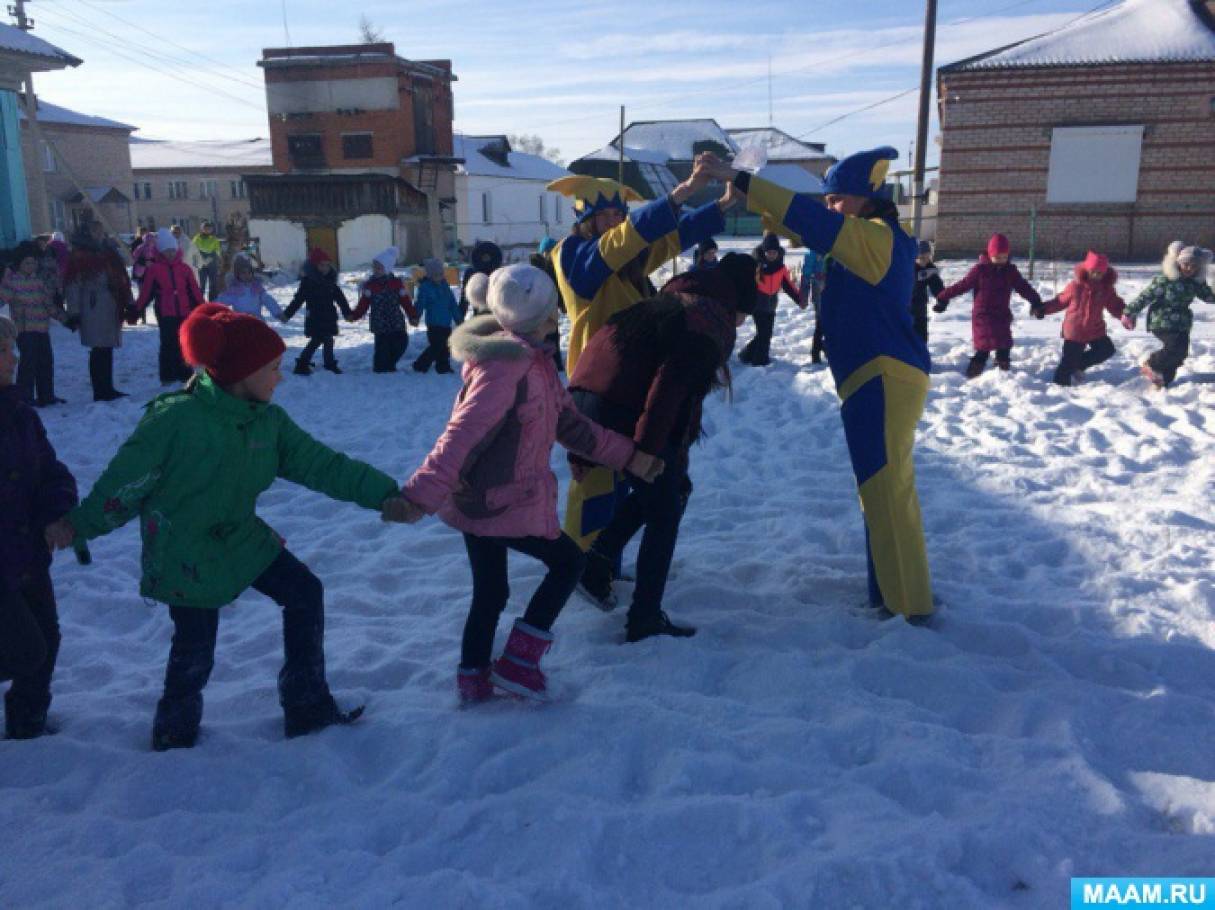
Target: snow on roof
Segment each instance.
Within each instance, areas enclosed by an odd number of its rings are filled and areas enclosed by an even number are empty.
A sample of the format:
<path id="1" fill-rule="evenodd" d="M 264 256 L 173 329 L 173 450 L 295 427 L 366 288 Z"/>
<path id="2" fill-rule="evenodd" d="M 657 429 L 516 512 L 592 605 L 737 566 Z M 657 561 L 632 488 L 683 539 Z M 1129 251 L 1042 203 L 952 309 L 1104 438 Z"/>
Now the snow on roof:
<path id="1" fill-rule="evenodd" d="M 37 117 L 40 124 L 59 124 L 131 131 L 137 129 L 135 126 L 95 116 L 85 114 L 52 104 L 39 97 L 37 101 Z M 22 121 L 26 120 L 24 105 L 19 107 L 19 116 Z"/>
<path id="2" fill-rule="evenodd" d="M 1215 60 L 1215 32 L 1190 0 L 1127 0 L 1119 5 L 1083 16 L 1054 31 L 943 67 L 942 73 L 1011 67 L 1089 65 L 1140 62 L 1179 62 Z"/>
<path id="3" fill-rule="evenodd" d="M 625 162 L 635 162 L 641 164 L 666 165 L 670 158 L 664 151 L 653 151 L 625 146 L 624 151 Z M 614 142 L 596 151 L 584 156 L 582 160 L 601 160 L 618 161 L 620 154 L 619 146 Z"/>
<path id="4" fill-rule="evenodd" d="M 130 148 L 133 171 L 157 169 L 162 170 L 249 168 L 267 168 L 272 166 L 271 144 L 268 138 L 237 140 L 157 141 L 133 139 Z"/>
<path id="5" fill-rule="evenodd" d="M 711 118 L 700 119 L 633 122 L 625 129 L 624 140 L 626 148 L 664 154 L 667 160 L 692 160 L 694 143 L 704 141 L 714 141 L 720 144 L 732 154 L 738 152 L 738 146 L 722 128 Z M 614 147 L 619 143 L 619 135 L 613 142 Z"/>
<path id="6" fill-rule="evenodd" d="M 819 149 L 804 143 L 775 127 L 762 127 L 760 128 L 727 128 L 726 132 L 740 148 L 755 145 L 764 146 L 769 161 L 816 160 L 836 160 L 831 156 Z"/>
<path id="7" fill-rule="evenodd" d="M 474 136 L 455 134 L 453 138 L 453 156 L 465 159 L 464 163 L 457 166 L 457 173 L 472 176 L 487 176 L 528 180 L 540 180 L 549 181 L 568 175 L 568 170 L 543 157 L 511 150 L 507 155 L 508 166 L 504 166 L 482 154 L 481 149 L 495 142 L 505 142 L 505 136 Z"/>
<path id="8" fill-rule="evenodd" d="M 27 32 L 7 24 L 0 24 L 0 52 L 15 53 L 44 58 L 61 66 L 79 66 L 83 61 L 63 50 Z"/>
<path id="9" fill-rule="evenodd" d="M 813 194 L 822 194 L 824 190 L 822 180 L 818 177 L 795 164 L 770 163 L 766 165 L 757 172 L 757 176 L 794 192 Z"/>

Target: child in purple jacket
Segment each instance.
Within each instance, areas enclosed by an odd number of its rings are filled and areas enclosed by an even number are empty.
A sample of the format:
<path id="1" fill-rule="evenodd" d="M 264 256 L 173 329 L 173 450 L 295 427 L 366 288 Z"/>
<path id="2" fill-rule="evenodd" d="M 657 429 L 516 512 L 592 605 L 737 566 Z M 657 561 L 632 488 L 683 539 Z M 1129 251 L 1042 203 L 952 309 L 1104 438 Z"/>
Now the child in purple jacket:
<path id="1" fill-rule="evenodd" d="M 637 450 L 629 438 L 599 426 L 580 413 L 559 378 L 546 337 L 557 325 L 557 290 L 548 276 L 534 266 L 517 264 L 493 272 L 487 294 L 491 315 L 470 319 L 450 339 L 454 355 L 464 362 L 463 386 L 445 430 L 422 465 L 404 486 L 401 509 L 387 518 L 412 523 L 436 511 L 444 522 L 463 533 L 473 575 L 473 598 L 465 627 L 457 684 L 462 702 L 480 702 L 492 697 L 494 685 L 513 694 L 543 699 L 546 694 L 546 678 L 537 664 L 553 641 L 550 629 L 578 583 L 586 558 L 576 543 L 561 531 L 557 516 L 557 482 L 549 464 L 554 441 L 590 460 L 650 481 L 662 471 L 662 461 Z M 516 621 L 502 656 L 490 667 L 496 623 L 508 600 L 507 550 L 515 550 L 543 561 L 548 571 L 521 620 Z"/>
<path id="2" fill-rule="evenodd" d="M 934 312 L 943 313 L 951 299 L 969 291 L 975 292 L 972 313 L 972 334 L 975 351 L 966 368 L 966 378 L 975 378 L 983 372 L 991 352 L 995 350 L 998 369 L 1009 371 L 1013 339 L 1011 328 L 1013 317 L 1010 304 L 1014 290 L 1036 310 L 1042 303 L 1040 296 L 1009 260 L 1010 245 L 1006 236 L 996 233 L 989 240 L 986 253 L 964 278 L 938 294 Z"/>
<path id="3" fill-rule="evenodd" d="M 11 739 L 32 739 L 46 732 L 47 712 L 51 701 L 50 686 L 60 642 L 56 603 L 50 574 L 51 554 L 44 536 L 46 526 L 66 515 L 77 503 L 76 482 L 69 470 L 58 460 L 36 412 L 23 401 L 13 382 L 17 358 L 15 350 L 16 330 L 12 321 L 0 316 L 0 680 L 13 680 L 4 700 L 6 736 Z"/>

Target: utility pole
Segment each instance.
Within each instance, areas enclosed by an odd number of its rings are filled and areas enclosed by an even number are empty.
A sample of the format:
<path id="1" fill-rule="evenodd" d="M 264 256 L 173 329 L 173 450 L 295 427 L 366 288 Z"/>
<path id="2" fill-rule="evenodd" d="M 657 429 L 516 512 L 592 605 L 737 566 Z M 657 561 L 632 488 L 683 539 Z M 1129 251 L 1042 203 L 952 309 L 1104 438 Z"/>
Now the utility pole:
<path id="1" fill-rule="evenodd" d="M 26 177 L 34 204 L 31 208 L 37 210 L 30 213 L 32 231 L 46 219 L 49 225 L 50 213 L 44 171 L 44 146 L 37 123 L 37 104 L 33 86 L 31 73 L 27 72 L 23 74 L 24 88 L 24 102 L 27 121 L 30 129 L 35 138 L 35 153 L 30 169 L 33 173 L 27 173 Z M 8 12 L 16 19 L 15 26 L 26 33 L 32 30 L 34 22 L 26 16 L 25 0 L 15 0 L 15 4 L 8 7 Z M 18 148 L 20 147 L 20 136 L 17 136 Z"/>
<path id="2" fill-rule="evenodd" d="M 925 172 L 932 85 L 937 8 L 937 0 L 927 0 L 916 142 L 914 152 L 912 187 L 913 198 L 912 207 L 912 232 L 918 239 L 922 226 L 922 212 L 925 194 Z"/>
<path id="3" fill-rule="evenodd" d="M 25 72 L 24 77 L 24 99 L 27 122 L 35 141 L 35 160 L 32 168 L 33 174 L 27 173 L 26 178 L 34 189 L 35 204 L 40 207 L 41 214 L 50 224 L 49 198 L 46 186 L 43 160 L 43 148 L 47 149 L 62 168 L 81 197 L 82 203 L 88 205 L 91 200 L 77 175 L 52 141 L 44 137 L 38 120 L 37 103 L 31 73 Z M 15 0 L 8 10 L 16 20 L 16 27 L 27 32 L 33 30 L 34 22 L 26 16 L 25 7 L 26 0 Z M 117 232 L 101 210 L 99 203 L 92 206 L 92 210 L 109 235 L 117 236 Z M 34 225 L 34 216 L 31 211 L 31 231 Z"/>
<path id="4" fill-rule="evenodd" d="M 621 104 L 620 109 L 619 155 L 618 162 L 618 182 L 623 189 L 625 183 L 624 173 L 625 161 L 625 106 Z"/>

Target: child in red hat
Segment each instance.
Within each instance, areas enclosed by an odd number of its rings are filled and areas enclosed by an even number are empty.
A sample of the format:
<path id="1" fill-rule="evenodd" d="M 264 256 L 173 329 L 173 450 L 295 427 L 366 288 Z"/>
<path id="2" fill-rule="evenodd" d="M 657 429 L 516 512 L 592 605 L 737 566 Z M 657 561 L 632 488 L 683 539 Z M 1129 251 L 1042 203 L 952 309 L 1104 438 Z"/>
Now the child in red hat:
<path id="1" fill-rule="evenodd" d="M 312 371 L 311 361 L 318 347 L 323 349 L 323 367 L 330 372 L 340 373 L 334 352 L 334 340 L 339 333 L 338 322 L 338 309 L 349 322 L 353 316 L 344 294 L 338 285 L 338 276 L 330 255 L 320 248 L 313 248 L 308 255 L 308 261 L 303 269 L 299 286 L 292 300 L 284 312 L 284 322 L 290 320 L 302 305 L 306 306 L 305 334 L 310 340 L 297 359 L 294 373 L 301 375 L 310 375 Z"/>
<path id="2" fill-rule="evenodd" d="M 323 588 L 316 576 L 284 547 L 284 541 L 254 513 L 258 496 L 280 476 L 338 500 L 376 510 L 399 494 L 393 477 L 329 449 L 296 425 L 282 408 L 269 403 L 280 378 L 284 341 L 259 319 L 211 303 L 195 309 L 180 328 L 181 347 L 187 362 L 204 370 L 181 391 L 158 396 L 81 505 L 47 529 L 47 541 L 54 549 L 101 536 L 138 517 L 143 541 L 141 594 L 169 605 L 174 631 L 163 691 L 153 723 L 152 746 L 156 751 L 194 746 L 202 716 L 204 688 L 212 670 L 220 608 L 251 587 L 282 606 L 285 661 L 277 682 L 288 738 L 355 720 L 363 710 L 341 711 L 330 692 L 325 673 Z"/>
<path id="3" fill-rule="evenodd" d="M 1084 261 L 1076 265 L 1073 279 L 1055 299 L 1031 308 L 1036 318 L 1066 310 L 1062 331 L 1064 340 L 1061 360 L 1054 374 L 1054 382 L 1067 387 L 1083 377 L 1084 370 L 1103 362 L 1115 353 L 1115 348 L 1107 333 L 1104 315 L 1107 310 L 1116 319 L 1123 315 L 1125 304 L 1116 291 L 1117 272 L 1111 268 L 1107 256 L 1089 250 Z"/>
<path id="4" fill-rule="evenodd" d="M 1014 291 L 1036 308 L 1042 301 L 1037 292 L 1010 261 L 1010 243 L 1005 235 L 997 233 L 990 238 L 985 253 L 964 278 L 938 294 L 933 311 L 941 314 L 946 310 L 948 301 L 969 291 L 975 292 L 972 313 L 972 334 L 975 351 L 966 368 L 966 378 L 975 378 L 983 372 L 991 352 L 995 351 L 998 368 L 1005 371 L 1010 369 L 1011 351 L 1013 346 L 1011 296 Z"/>

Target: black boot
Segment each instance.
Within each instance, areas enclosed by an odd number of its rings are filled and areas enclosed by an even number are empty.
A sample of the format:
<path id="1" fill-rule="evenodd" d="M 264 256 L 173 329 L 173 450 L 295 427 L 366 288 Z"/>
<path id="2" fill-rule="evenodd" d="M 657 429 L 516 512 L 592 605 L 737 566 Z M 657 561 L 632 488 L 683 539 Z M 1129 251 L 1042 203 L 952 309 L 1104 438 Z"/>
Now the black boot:
<path id="1" fill-rule="evenodd" d="M 364 713 L 365 706 L 361 705 L 347 712 L 340 710 L 336 702 L 330 694 L 312 704 L 284 706 L 284 730 L 286 738 L 293 738 L 312 733 L 334 725 L 351 725 Z"/>
<path id="2" fill-rule="evenodd" d="M 335 374 L 341 374 L 342 372 L 335 360 L 324 364 L 323 367 L 326 370 Z"/>
<path id="3" fill-rule="evenodd" d="M 34 739 L 48 732 L 47 725 L 47 714 L 51 700 L 49 693 L 43 698 L 33 700 L 13 698 L 11 690 L 5 697 L 5 734 L 8 739 L 17 740 Z"/>
<path id="4" fill-rule="evenodd" d="M 311 375 L 313 371 L 312 368 L 311 363 L 301 360 L 297 360 L 294 370 L 293 369 L 294 374 L 306 376 Z"/>
<path id="5" fill-rule="evenodd" d="M 633 643 L 652 637 L 664 635 L 679 638 L 693 637 L 697 631 L 695 627 L 675 625 L 662 610 L 655 614 L 641 618 L 630 617 L 626 625 L 626 642 Z"/>
<path id="6" fill-rule="evenodd" d="M 181 698 L 167 699 L 162 697 L 158 704 L 153 726 L 151 745 L 153 751 L 162 752 L 174 749 L 193 748 L 198 736 L 203 709 L 203 702 L 201 694 Z"/>
<path id="7" fill-rule="evenodd" d="M 585 566 L 578 587 L 579 591 L 601 610 L 609 612 L 615 609 L 618 603 L 612 588 L 613 576 L 612 562 L 606 557 L 592 549 L 587 555 Z"/>

